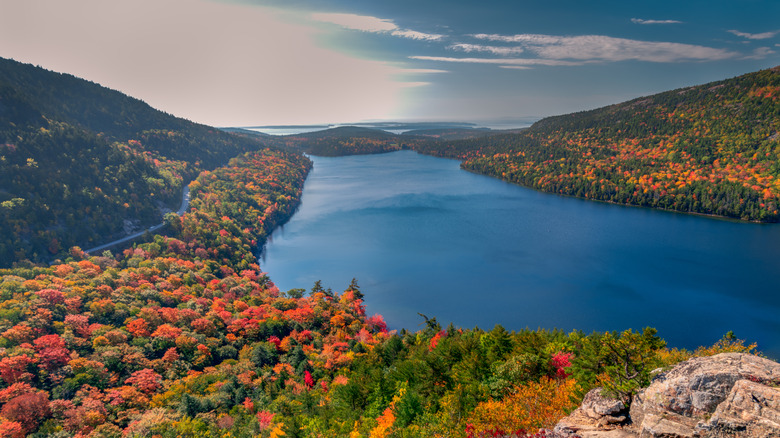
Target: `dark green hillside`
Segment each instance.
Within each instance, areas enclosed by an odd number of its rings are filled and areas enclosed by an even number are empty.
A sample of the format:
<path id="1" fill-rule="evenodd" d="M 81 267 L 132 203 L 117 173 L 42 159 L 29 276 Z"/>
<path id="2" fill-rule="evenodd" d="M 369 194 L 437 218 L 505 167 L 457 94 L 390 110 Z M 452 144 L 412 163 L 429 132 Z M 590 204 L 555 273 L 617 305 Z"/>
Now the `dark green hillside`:
<path id="1" fill-rule="evenodd" d="M 204 169 L 212 169 L 241 152 L 259 148 L 258 140 L 235 136 L 210 127 L 193 123 L 156 110 L 141 101 L 79 78 L 0 58 L 0 230 L 0 267 L 26 259 L 42 261 L 54 258 L 73 245 L 88 247 L 112 240 L 132 229 L 138 229 L 160 222 L 164 208 L 176 209 L 179 203 L 182 187 Z"/>
<path id="2" fill-rule="evenodd" d="M 523 133 L 426 145 L 422 152 L 464 159 L 464 168 L 544 191 L 616 203 L 722 216 L 755 221 L 777 221 L 780 182 L 780 67 L 718 82 L 662 93 L 599 109 L 543 119 Z"/>
<path id="3" fill-rule="evenodd" d="M 420 129 L 407 131 L 402 134 L 405 136 L 419 136 L 445 140 L 457 140 L 473 138 L 484 137 L 497 134 L 497 132 L 488 128 L 444 128 L 442 129 Z"/>
<path id="4" fill-rule="evenodd" d="M 401 134 L 395 134 L 383 130 L 358 126 L 348 126 L 301 134 L 291 135 L 267 140 L 282 147 L 321 156 L 336 156 L 381 153 L 404 149 L 414 149 L 424 153 L 430 153 L 436 155 L 442 155 L 439 151 L 444 146 L 438 141 L 445 141 L 484 138 L 509 133 L 502 131 L 497 131 L 486 128 L 477 128 L 452 126 L 438 127 L 433 123 L 434 128 L 416 129 L 408 131 Z M 468 144 L 469 151 L 480 147 L 476 144 Z M 430 124 L 420 123 L 407 125 L 413 127 L 418 125 L 425 126 Z"/>
<path id="5" fill-rule="evenodd" d="M 308 133 L 281 137 L 277 142 L 278 146 L 320 156 L 336 156 L 362 154 L 370 154 L 388 152 L 408 148 L 419 143 L 421 139 L 396 135 L 382 130 L 350 126 Z"/>
<path id="6" fill-rule="evenodd" d="M 363 138 L 382 139 L 394 138 L 398 136 L 382 130 L 355 126 L 342 126 L 339 127 L 318 131 L 293 135 L 289 137 L 293 137 L 304 140 L 323 139 L 348 139 L 358 137 Z"/>

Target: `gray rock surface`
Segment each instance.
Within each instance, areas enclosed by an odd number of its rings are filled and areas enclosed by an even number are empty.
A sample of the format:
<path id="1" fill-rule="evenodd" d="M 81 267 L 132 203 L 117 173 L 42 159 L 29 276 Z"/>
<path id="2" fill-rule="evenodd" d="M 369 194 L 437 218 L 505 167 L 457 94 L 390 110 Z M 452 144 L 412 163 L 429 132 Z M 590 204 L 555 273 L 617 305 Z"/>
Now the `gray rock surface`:
<path id="1" fill-rule="evenodd" d="M 624 421 L 627 408 L 623 402 L 619 400 L 610 398 L 604 396 L 600 388 L 597 388 L 586 394 L 580 407 L 584 414 L 593 419 L 599 420 L 605 417 L 610 417 L 610 423 L 615 423 Z M 624 419 L 620 420 L 621 416 Z"/>
<path id="2" fill-rule="evenodd" d="M 650 386 L 636 394 L 632 400 L 629 418 L 622 418 L 625 414 L 621 402 L 604 398 L 598 390 L 589 392 L 580 407 L 558 424 L 553 431 L 554 437 L 611 438 L 648 437 L 679 438 L 690 437 L 780 437 L 780 364 L 757 356 L 739 353 L 725 353 L 709 357 L 695 358 L 679 364 L 669 371 L 656 376 Z"/>
<path id="3" fill-rule="evenodd" d="M 664 437 L 682 437 L 707 436 L 714 426 L 708 428 L 708 423 L 720 407 L 724 419 L 732 414 L 727 399 L 732 398 L 732 392 L 738 382 L 744 381 L 756 383 L 756 386 L 738 386 L 744 390 L 755 389 L 772 392 L 776 389 L 768 385 L 780 380 L 780 364 L 757 356 L 737 353 L 726 353 L 708 357 L 694 358 L 678 365 L 668 372 L 657 375 L 650 386 L 636 395 L 632 401 L 630 415 L 631 419 L 641 436 Z M 780 406 L 776 404 L 765 412 L 770 412 Z M 733 436 L 755 436 L 753 435 L 729 435 Z M 751 397 L 743 393 L 743 397 Z M 770 397 L 769 400 L 779 401 Z"/>
<path id="4" fill-rule="evenodd" d="M 741 380 L 736 382 L 726 399 L 717 407 L 714 413 L 708 421 L 700 425 L 699 429 L 708 436 L 732 436 L 737 433 L 747 436 L 780 436 L 780 388 L 765 385 L 748 380 Z"/>
<path id="5" fill-rule="evenodd" d="M 622 430 L 622 425 L 626 422 L 628 410 L 622 401 L 606 397 L 602 393 L 600 388 L 596 388 L 587 393 L 580 406 L 568 416 L 557 424 L 553 432 L 555 437 L 569 437 L 578 436 L 583 438 L 596 437 L 606 437 L 621 438 L 635 436 Z"/>

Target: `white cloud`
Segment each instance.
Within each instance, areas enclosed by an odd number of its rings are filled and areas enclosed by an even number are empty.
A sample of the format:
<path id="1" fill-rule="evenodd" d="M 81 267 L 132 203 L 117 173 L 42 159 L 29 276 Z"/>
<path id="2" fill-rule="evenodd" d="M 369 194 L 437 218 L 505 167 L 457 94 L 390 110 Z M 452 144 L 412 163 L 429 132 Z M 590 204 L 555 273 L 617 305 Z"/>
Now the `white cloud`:
<path id="1" fill-rule="evenodd" d="M 745 57 L 745 59 L 763 59 L 770 55 L 777 53 L 769 47 L 760 47 L 755 49 L 751 55 Z"/>
<path id="2" fill-rule="evenodd" d="M 450 49 L 467 52 L 467 53 L 474 52 L 487 52 L 501 56 L 514 56 L 526 51 L 523 48 L 518 46 L 512 47 L 500 46 L 490 46 L 475 44 L 459 43 L 448 46 Z"/>
<path id="3" fill-rule="evenodd" d="M 410 88 L 426 86 L 431 85 L 431 83 L 429 82 L 425 82 L 419 81 L 421 82 L 405 82 L 401 83 L 404 88 Z"/>
<path id="4" fill-rule="evenodd" d="M 194 121 L 220 126 L 337 122 L 389 118 L 406 104 L 409 87 L 420 87 L 420 82 L 403 83 L 404 70 L 389 63 L 355 58 L 323 47 L 317 40 L 322 30 L 292 19 L 286 20 L 283 11 L 264 7 L 199 0 L 80 0 L 77 5 L 59 0 L 4 0 L 0 17 L 0 56 L 38 65 L 57 71 L 70 73 L 142 99 L 154 107 Z"/>
<path id="5" fill-rule="evenodd" d="M 584 64 L 586 62 L 574 62 L 561 60 L 521 58 L 465 58 L 449 57 L 427 56 L 411 56 L 408 58 L 419 60 L 444 62 L 461 63 L 486 64 L 513 65 L 529 66 L 534 65 L 559 66 L 572 66 Z"/>
<path id="6" fill-rule="evenodd" d="M 645 19 L 633 18 L 630 20 L 634 23 L 639 24 L 649 25 L 650 24 L 682 24 L 683 22 L 682 21 L 674 20 L 661 20 Z"/>
<path id="7" fill-rule="evenodd" d="M 394 30 L 391 34 L 395 36 L 419 40 L 437 41 L 442 39 L 444 35 L 436 34 L 431 34 L 410 30 Z"/>
<path id="8" fill-rule="evenodd" d="M 477 39 L 507 43 L 513 43 L 517 45 L 503 50 L 520 49 L 534 53 L 544 59 L 595 61 L 615 61 L 634 60 L 654 62 L 708 61 L 728 59 L 738 57 L 738 53 L 722 49 L 679 43 L 643 41 L 596 35 L 572 36 L 562 36 L 531 34 L 508 35 L 486 34 L 471 35 Z M 498 54 L 498 50 L 485 45 L 485 49 Z"/>
<path id="9" fill-rule="evenodd" d="M 406 29 L 399 28 L 392 20 L 379 18 L 377 17 L 343 13 L 311 13 L 310 18 L 315 21 L 334 24 L 346 29 L 375 33 L 388 33 L 394 36 L 418 40 L 436 41 L 442 39 L 444 35 L 436 34 L 432 34 Z"/>
<path id="10" fill-rule="evenodd" d="M 337 25 L 347 29 L 369 32 L 389 32 L 398 29 L 398 26 L 394 24 L 391 20 L 374 17 L 343 13 L 314 13 L 309 16 L 316 21 L 329 23 Z"/>
<path id="11" fill-rule="evenodd" d="M 753 40 L 759 40 L 768 39 L 773 37 L 780 33 L 780 30 L 766 32 L 754 34 L 743 32 L 736 30 L 728 30 L 728 32 L 740 37 Z"/>
<path id="12" fill-rule="evenodd" d="M 432 74 L 445 73 L 449 73 L 451 72 L 447 70 L 435 69 L 404 69 L 399 72 L 402 74 Z"/>
<path id="13" fill-rule="evenodd" d="M 501 42 L 510 43 L 522 43 L 545 44 L 552 44 L 560 41 L 563 37 L 547 35 L 533 34 L 504 35 L 494 34 L 475 34 L 471 36 L 477 39 Z"/>

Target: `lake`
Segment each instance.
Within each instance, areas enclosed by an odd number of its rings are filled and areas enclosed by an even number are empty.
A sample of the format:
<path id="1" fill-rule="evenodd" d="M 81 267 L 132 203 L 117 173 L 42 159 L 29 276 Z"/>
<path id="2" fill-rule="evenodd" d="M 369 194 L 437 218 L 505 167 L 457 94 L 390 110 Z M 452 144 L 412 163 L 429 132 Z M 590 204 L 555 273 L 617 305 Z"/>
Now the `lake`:
<path id="1" fill-rule="evenodd" d="M 774 357 L 780 357 L 780 225 L 753 224 L 601 203 L 543 193 L 461 170 L 458 161 L 420 155 L 410 150 L 378 155 L 339 157 L 311 157 L 315 165 L 305 184 L 301 206 L 288 223 L 273 233 L 261 255 L 261 267 L 281 289 L 310 288 L 316 280 L 340 293 L 355 276 L 364 294 L 368 314 L 381 313 L 391 328 L 418 330 L 423 321 L 418 312 L 456 326 L 489 329 L 499 323 L 508 329 L 541 328 L 579 329 L 585 332 L 655 327 L 670 346 L 693 348 L 714 343 L 731 329 L 738 337 L 759 343 L 759 349 Z"/>

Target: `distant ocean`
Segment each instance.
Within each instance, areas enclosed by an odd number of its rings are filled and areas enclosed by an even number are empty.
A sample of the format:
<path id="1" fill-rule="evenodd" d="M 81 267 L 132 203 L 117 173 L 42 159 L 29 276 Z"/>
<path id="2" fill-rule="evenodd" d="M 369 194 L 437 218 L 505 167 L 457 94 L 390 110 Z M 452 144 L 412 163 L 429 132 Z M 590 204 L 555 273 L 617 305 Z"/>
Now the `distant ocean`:
<path id="1" fill-rule="evenodd" d="M 412 130 L 431 129 L 483 129 L 498 130 L 517 129 L 530 126 L 536 119 L 529 118 L 509 121 L 492 121 L 476 123 L 454 122 L 387 122 L 343 124 L 292 125 L 276 125 L 241 127 L 241 128 L 266 134 L 279 136 L 300 134 L 319 131 L 346 126 L 355 126 L 386 131 L 395 134 L 401 134 Z"/>
<path id="2" fill-rule="evenodd" d="M 247 127 L 243 127 L 243 129 L 259 132 L 264 134 L 280 136 L 301 134 L 329 129 L 337 127 L 339 125 L 307 125 L 303 126 L 299 125 L 290 125 L 288 126 L 267 126 Z"/>

